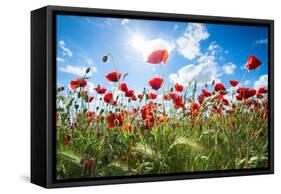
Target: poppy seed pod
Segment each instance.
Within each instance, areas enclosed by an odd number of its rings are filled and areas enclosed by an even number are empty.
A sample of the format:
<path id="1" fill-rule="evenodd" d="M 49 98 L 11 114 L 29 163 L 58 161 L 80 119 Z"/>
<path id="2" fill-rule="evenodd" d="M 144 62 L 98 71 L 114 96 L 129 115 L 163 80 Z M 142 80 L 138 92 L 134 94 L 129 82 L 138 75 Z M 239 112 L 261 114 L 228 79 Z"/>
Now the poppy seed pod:
<path id="1" fill-rule="evenodd" d="M 110 57 L 108 53 L 106 56 L 105 54 L 102 58 L 103 63 L 108 63 L 110 59 Z"/>

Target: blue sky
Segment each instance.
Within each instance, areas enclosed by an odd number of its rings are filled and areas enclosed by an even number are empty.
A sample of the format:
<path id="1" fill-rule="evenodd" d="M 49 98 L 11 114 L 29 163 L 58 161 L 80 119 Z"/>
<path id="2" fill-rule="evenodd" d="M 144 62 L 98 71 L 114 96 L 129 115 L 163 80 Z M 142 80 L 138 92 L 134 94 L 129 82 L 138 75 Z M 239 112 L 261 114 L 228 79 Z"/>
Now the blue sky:
<path id="1" fill-rule="evenodd" d="M 268 62 L 267 52 L 268 48 L 268 32 L 266 27 L 213 24 L 206 24 L 179 22 L 107 18 L 59 15 L 57 18 L 57 81 L 58 85 L 69 85 L 70 80 L 77 78 L 87 67 L 91 67 L 91 76 L 89 81 L 88 88 L 93 92 L 93 87 L 99 84 L 107 88 L 112 88 L 112 85 L 105 79 L 105 75 L 110 72 L 115 71 L 112 62 L 104 64 L 101 59 L 105 54 L 110 53 L 114 56 L 114 60 L 117 66 L 118 70 L 124 74 L 128 71 L 128 75 L 125 80 L 129 88 L 139 91 L 144 87 L 148 87 L 147 82 L 154 76 L 164 76 L 159 65 L 154 65 L 146 63 L 147 54 L 156 49 L 168 48 L 170 56 L 167 63 L 162 65 L 164 72 L 165 87 L 176 82 L 186 84 L 190 81 L 198 80 L 199 88 L 206 83 L 210 83 L 214 80 L 224 83 L 228 89 L 230 86 L 228 80 L 235 79 L 240 82 L 240 86 L 251 87 L 267 86 Z M 263 62 L 260 68 L 250 72 L 244 69 L 245 64 L 249 55 L 254 55 Z"/>

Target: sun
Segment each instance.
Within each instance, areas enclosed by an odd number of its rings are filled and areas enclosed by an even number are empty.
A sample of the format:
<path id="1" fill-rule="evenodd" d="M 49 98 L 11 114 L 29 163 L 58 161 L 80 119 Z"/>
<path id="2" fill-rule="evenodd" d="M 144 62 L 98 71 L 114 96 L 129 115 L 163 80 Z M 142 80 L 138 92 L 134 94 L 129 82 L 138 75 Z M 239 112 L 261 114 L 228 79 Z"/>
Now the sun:
<path id="1" fill-rule="evenodd" d="M 143 37 L 139 35 L 134 35 L 133 34 L 131 43 L 134 48 L 138 50 L 143 52 L 143 51 L 145 47 L 145 41 Z"/>

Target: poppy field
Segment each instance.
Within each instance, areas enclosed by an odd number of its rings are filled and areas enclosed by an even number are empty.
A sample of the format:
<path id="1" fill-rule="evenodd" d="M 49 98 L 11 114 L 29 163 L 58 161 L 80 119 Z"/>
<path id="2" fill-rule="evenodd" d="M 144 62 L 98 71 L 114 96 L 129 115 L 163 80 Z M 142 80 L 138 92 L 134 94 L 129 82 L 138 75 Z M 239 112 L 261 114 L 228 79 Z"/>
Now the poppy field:
<path id="1" fill-rule="evenodd" d="M 164 68 L 170 57 L 168 49 L 157 49 L 152 51 L 142 63 L 160 68 L 161 75 L 154 76 L 147 80 L 141 91 L 135 91 L 127 80 L 131 76 L 142 76 L 120 71 L 118 63 L 113 54 L 100 55 L 100 62 L 112 70 L 103 75 L 104 80 L 113 86 L 109 88 L 98 83 L 92 88 L 87 87 L 92 75 L 90 67 L 84 70 L 83 75 L 68 81 L 67 85 L 57 86 L 56 97 L 56 174 L 58 180 L 67 179 L 98 177 L 123 176 L 129 176 L 222 170 L 260 168 L 268 167 L 268 91 L 266 87 L 255 88 L 242 86 L 237 79 L 231 79 L 224 83 L 216 80 L 199 87 L 196 79 L 186 83 L 170 83 L 164 76 Z M 249 72 L 258 72 L 264 63 L 256 56 L 249 54 L 245 61 L 243 76 L 238 80 L 244 80 Z M 230 90 L 224 85 L 231 84 Z"/>

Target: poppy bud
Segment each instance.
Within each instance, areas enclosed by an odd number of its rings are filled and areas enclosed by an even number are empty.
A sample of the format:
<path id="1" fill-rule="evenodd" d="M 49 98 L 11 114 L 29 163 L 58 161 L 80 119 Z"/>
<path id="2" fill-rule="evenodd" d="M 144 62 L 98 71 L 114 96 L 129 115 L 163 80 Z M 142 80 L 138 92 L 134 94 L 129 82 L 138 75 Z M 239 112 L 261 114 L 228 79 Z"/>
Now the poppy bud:
<path id="1" fill-rule="evenodd" d="M 114 125 L 117 126 L 119 126 L 119 120 L 117 119 L 114 120 Z"/>
<path id="2" fill-rule="evenodd" d="M 108 54 L 106 56 L 105 54 L 102 58 L 102 61 L 105 63 L 109 62 L 109 54 Z"/>
<path id="3" fill-rule="evenodd" d="M 76 110 L 80 107 L 79 106 L 78 104 L 75 104 L 75 108 Z"/>
<path id="4" fill-rule="evenodd" d="M 89 67 L 86 69 L 86 73 L 89 73 L 90 72 L 90 68 Z"/>

